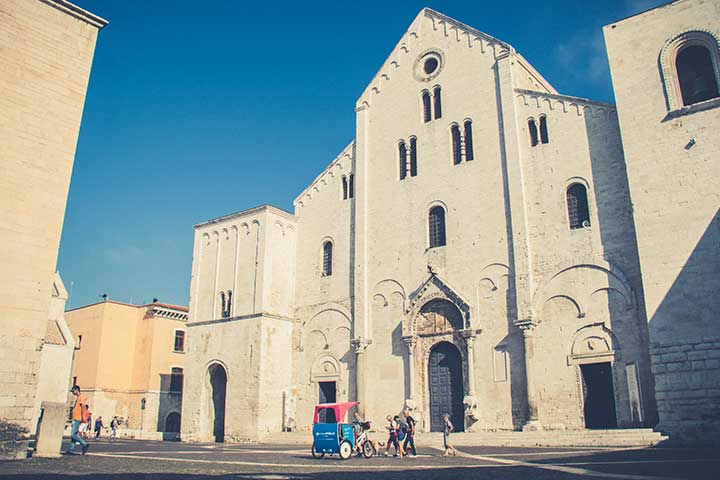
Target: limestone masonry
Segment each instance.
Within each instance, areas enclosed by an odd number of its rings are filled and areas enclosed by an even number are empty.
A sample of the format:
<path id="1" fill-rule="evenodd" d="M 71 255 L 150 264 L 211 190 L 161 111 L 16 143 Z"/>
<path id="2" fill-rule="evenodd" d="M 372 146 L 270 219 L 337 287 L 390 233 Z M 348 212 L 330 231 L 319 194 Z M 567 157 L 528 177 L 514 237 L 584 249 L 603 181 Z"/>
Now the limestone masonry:
<path id="1" fill-rule="evenodd" d="M 0 92 L 0 156 L 2 163 L 0 179 L 0 233 L 2 274 L 0 278 L 0 419 L 34 433 L 37 418 L 35 402 L 43 343 L 46 336 L 56 262 L 74 156 L 97 35 L 106 21 L 64 0 L 0 0 Z M 19 453 L 25 455 L 24 446 Z"/>
<path id="2" fill-rule="evenodd" d="M 201 223 L 195 229 L 182 430 L 184 440 L 242 441 L 284 430 L 310 428 L 315 403 L 358 400 L 362 414 L 377 423 L 407 406 L 425 431 L 438 430 L 442 414 L 449 412 L 458 431 L 655 427 L 677 438 L 717 439 L 720 422 L 720 340 L 710 327 L 719 306 L 718 213 L 720 98 L 720 0 L 680 0 L 604 28 L 618 106 L 560 94 L 510 45 L 430 9 L 421 11 L 356 103 L 356 137 L 295 200 L 292 214 L 267 205 Z"/>

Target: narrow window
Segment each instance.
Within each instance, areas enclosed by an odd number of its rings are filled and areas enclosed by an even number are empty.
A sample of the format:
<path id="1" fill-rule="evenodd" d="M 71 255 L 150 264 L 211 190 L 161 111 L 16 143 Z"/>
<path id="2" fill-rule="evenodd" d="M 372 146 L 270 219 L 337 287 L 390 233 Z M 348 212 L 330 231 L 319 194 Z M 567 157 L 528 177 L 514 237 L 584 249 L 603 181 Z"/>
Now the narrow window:
<path id="1" fill-rule="evenodd" d="M 570 228 L 573 229 L 590 226 L 590 221 L 588 205 L 587 194 L 585 186 L 576 182 L 575 184 L 569 186 L 567 190 L 567 198 L 568 220 Z"/>
<path id="2" fill-rule="evenodd" d="M 718 91 L 718 86 L 714 70 L 710 52 L 705 46 L 697 45 L 691 45 L 679 51 L 676 60 L 676 69 L 684 106 L 690 105 L 714 98 L 719 96 Z"/>
<path id="3" fill-rule="evenodd" d="M 83 335 L 78 335 L 77 339 L 77 343 L 76 348 L 79 349 L 80 349 L 82 345 Z"/>
<path id="4" fill-rule="evenodd" d="M 348 198 L 353 198 L 354 196 L 354 174 L 350 174 L 349 179 L 348 185 L 348 189 L 349 193 L 348 194 Z"/>
<path id="5" fill-rule="evenodd" d="M 453 164 L 456 165 L 461 163 L 461 137 L 460 130 L 458 125 L 453 124 L 451 127 L 452 147 Z"/>
<path id="6" fill-rule="evenodd" d="M 414 137 L 410 137 L 410 176 L 412 177 L 417 176 L 417 139 Z"/>
<path id="7" fill-rule="evenodd" d="M 323 265 L 322 276 L 332 276 L 332 253 L 333 247 L 332 242 L 326 241 L 323 246 Z"/>
<path id="8" fill-rule="evenodd" d="M 406 179 L 407 174 L 407 148 L 404 142 L 399 142 L 399 166 L 400 180 Z"/>
<path id="9" fill-rule="evenodd" d="M 436 86 L 433 91 L 434 105 L 434 119 L 438 119 L 442 117 L 442 109 L 441 90 L 441 86 Z"/>
<path id="10" fill-rule="evenodd" d="M 223 318 L 227 318 L 225 317 L 226 305 L 226 299 L 225 294 L 224 292 L 220 292 L 221 302 L 221 317 Z"/>
<path id="11" fill-rule="evenodd" d="M 232 291 L 228 290 L 227 292 L 227 296 L 226 309 L 224 317 L 227 318 L 231 317 L 232 309 Z"/>
<path id="12" fill-rule="evenodd" d="M 425 123 L 430 122 L 432 118 L 431 107 L 431 100 L 429 92 L 425 91 L 422 93 L 423 113 L 423 118 Z"/>
<path id="13" fill-rule="evenodd" d="M 342 179 L 343 199 L 344 200 L 346 200 L 348 197 L 348 184 L 347 177 L 343 176 Z"/>
<path id="14" fill-rule="evenodd" d="M 548 131 L 547 124 L 547 120 L 545 115 L 541 115 L 539 119 L 540 124 L 539 128 L 540 134 L 540 139 L 541 143 L 545 144 L 549 143 Z"/>
<path id="15" fill-rule="evenodd" d="M 535 120 L 531 117 L 528 121 L 528 127 L 530 136 L 531 146 L 532 147 L 536 146 L 538 143 L 538 132 Z"/>
<path id="16" fill-rule="evenodd" d="M 79 377 L 75 376 L 73 378 L 73 386 L 76 386 L 77 384 L 77 378 Z"/>
<path id="17" fill-rule="evenodd" d="M 432 248 L 446 245 L 445 218 L 445 212 L 443 208 L 439 206 L 435 206 L 429 210 L 429 247 Z"/>
<path id="18" fill-rule="evenodd" d="M 185 332 L 180 330 L 176 330 L 175 332 L 174 345 L 174 352 L 184 352 L 185 350 Z"/>
<path id="19" fill-rule="evenodd" d="M 183 381 L 184 373 L 182 368 L 174 367 L 171 370 L 170 386 L 169 390 L 173 392 L 182 392 L 183 386 Z"/>
<path id="20" fill-rule="evenodd" d="M 465 138 L 465 155 L 466 161 L 472 161 L 474 158 L 473 146 L 472 129 L 472 123 L 470 120 L 466 120 L 464 124 Z"/>

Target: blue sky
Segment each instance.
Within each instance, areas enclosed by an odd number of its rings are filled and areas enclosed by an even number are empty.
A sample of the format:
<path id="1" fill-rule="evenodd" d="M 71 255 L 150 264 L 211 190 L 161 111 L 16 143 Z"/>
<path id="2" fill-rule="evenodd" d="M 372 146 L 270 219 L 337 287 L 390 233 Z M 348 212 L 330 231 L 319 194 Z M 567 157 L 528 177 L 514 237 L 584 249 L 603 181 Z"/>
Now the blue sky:
<path id="1" fill-rule="evenodd" d="M 513 45 L 562 93 L 605 101 L 614 101 L 601 29 L 606 24 L 660 4 L 663 0 L 554 1 L 550 2 L 426 1 L 299 2 L 278 0 L 273 2 L 156 0 L 74 0 L 79 5 L 111 21 L 99 35 L 76 156 L 57 266 L 70 293 L 69 308 L 97 301 L 103 292 L 114 300 L 139 303 L 157 298 L 167 303 L 188 304 L 194 223 L 266 203 L 292 211 L 292 201 L 354 136 L 354 103 L 418 12 L 426 5 Z"/>

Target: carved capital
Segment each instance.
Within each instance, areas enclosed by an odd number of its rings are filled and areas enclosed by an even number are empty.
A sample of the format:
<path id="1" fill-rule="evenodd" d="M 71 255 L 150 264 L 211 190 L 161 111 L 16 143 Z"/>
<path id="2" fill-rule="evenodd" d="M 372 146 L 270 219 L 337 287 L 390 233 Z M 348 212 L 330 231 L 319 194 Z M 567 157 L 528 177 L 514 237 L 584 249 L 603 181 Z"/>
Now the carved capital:
<path id="1" fill-rule="evenodd" d="M 529 316 L 524 319 L 520 319 L 515 322 L 515 325 L 522 330 L 524 336 L 532 336 L 534 333 L 534 331 L 538 324 L 539 323 Z"/>
<path id="2" fill-rule="evenodd" d="M 477 335 L 481 333 L 481 329 L 475 329 L 469 328 L 471 329 L 464 329 L 459 331 L 460 335 L 467 341 L 469 342 L 473 340 L 473 339 L 477 337 Z"/>
<path id="3" fill-rule="evenodd" d="M 362 337 L 358 337 L 350 341 L 351 345 L 355 350 L 355 354 L 363 354 L 366 349 L 373 341 L 370 339 L 366 339 Z"/>
<path id="4" fill-rule="evenodd" d="M 407 336 L 403 336 L 402 338 L 408 350 L 408 351 L 411 355 L 414 354 L 415 348 L 417 344 L 418 338 L 418 337 L 413 335 L 409 335 Z"/>

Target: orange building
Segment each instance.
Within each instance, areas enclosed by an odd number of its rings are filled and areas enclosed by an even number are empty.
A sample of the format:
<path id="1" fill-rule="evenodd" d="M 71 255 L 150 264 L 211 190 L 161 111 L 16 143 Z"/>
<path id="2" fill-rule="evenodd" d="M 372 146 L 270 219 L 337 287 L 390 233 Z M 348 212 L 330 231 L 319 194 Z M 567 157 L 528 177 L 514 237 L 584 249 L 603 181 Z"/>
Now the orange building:
<path id="1" fill-rule="evenodd" d="M 101 415 L 106 426 L 115 415 L 123 420 L 121 434 L 141 438 L 175 437 L 180 429 L 183 377 L 186 346 L 186 325 L 189 308 L 155 302 L 147 305 L 135 305 L 106 300 L 67 311 L 65 317 L 75 337 L 77 348 L 73 369 L 73 382 L 81 387 L 88 400 L 94 419 Z"/>

